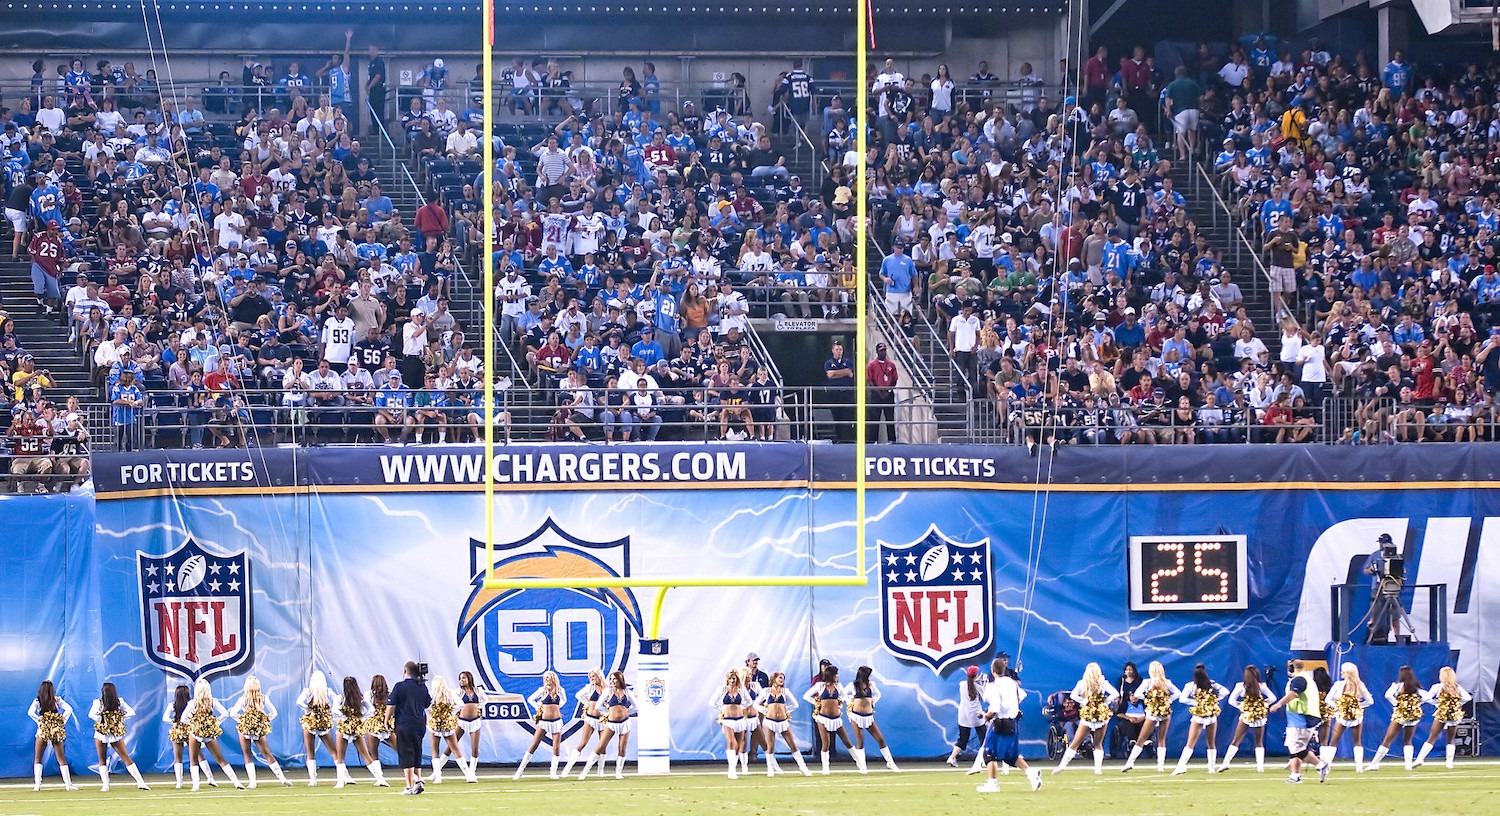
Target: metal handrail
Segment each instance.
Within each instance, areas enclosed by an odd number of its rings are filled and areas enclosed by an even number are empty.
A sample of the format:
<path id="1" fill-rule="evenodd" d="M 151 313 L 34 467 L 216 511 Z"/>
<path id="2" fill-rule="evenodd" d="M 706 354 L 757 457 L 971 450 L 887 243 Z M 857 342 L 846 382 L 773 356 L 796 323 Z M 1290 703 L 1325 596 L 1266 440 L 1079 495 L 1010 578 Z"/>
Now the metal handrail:
<path id="1" fill-rule="evenodd" d="M 894 348 L 899 362 L 920 391 L 930 400 L 936 399 L 935 379 L 931 367 L 910 338 L 885 309 L 883 303 L 884 293 L 878 284 L 879 267 L 871 274 L 866 274 L 866 284 L 871 306 L 867 311 L 888 339 L 888 346 Z M 872 237 L 869 241 L 869 246 L 883 261 L 886 256 L 883 250 Z M 918 312 L 923 310 L 914 300 L 913 311 Z"/>
<path id="2" fill-rule="evenodd" d="M 819 150 L 816 144 L 810 139 L 798 118 L 794 115 L 786 103 L 782 102 L 778 107 L 784 121 L 790 121 L 798 138 L 794 142 L 798 154 L 805 144 L 811 154 L 813 170 L 812 187 L 816 189 L 820 188 L 823 177 L 828 171 L 825 159 L 819 155 Z M 800 166 L 800 155 L 797 159 Z"/>
<path id="3" fill-rule="evenodd" d="M 1198 175 L 1212 193 L 1216 207 L 1215 218 L 1224 217 L 1236 241 L 1236 267 L 1240 266 L 1242 262 L 1241 250 L 1248 254 L 1252 264 L 1252 268 L 1260 274 L 1256 277 L 1257 287 L 1264 286 L 1268 293 L 1271 283 L 1270 274 L 1254 245 L 1248 240 L 1235 214 L 1221 194 L 1215 181 L 1201 163 L 1193 162 Z"/>

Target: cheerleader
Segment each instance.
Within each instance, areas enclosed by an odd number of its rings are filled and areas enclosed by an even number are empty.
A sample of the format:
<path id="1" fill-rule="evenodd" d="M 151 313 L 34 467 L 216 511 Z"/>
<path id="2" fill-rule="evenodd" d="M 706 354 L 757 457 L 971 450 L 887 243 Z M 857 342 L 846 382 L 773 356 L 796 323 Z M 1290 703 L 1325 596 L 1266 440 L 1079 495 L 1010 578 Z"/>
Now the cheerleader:
<path id="1" fill-rule="evenodd" d="M 1373 705 L 1374 699 L 1368 688 L 1361 680 L 1357 666 L 1347 662 L 1341 669 L 1341 680 L 1333 682 L 1327 696 L 1328 706 L 1327 713 L 1331 713 L 1332 726 L 1329 739 L 1320 751 L 1322 761 L 1332 763 L 1336 755 L 1338 743 L 1346 730 L 1351 731 L 1356 774 L 1364 772 L 1364 748 L 1362 742 L 1362 727 L 1365 709 Z"/>
<path id="2" fill-rule="evenodd" d="M 1427 695 L 1428 701 L 1435 707 L 1434 720 L 1429 736 L 1415 760 L 1414 767 L 1422 765 L 1431 751 L 1440 732 L 1445 732 L 1446 744 L 1446 769 L 1454 768 L 1456 727 L 1463 716 L 1463 706 L 1472 700 L 1472 695 L 1458 684 L 1455 671 L 1450 667 L 1445 667 L 1440 670 L 1438 683 L 1429 689 Z"/>
<path id="3" fill-rule="evenodd" d="M 108 752 L 111 745 L 124 764 L 125 769 L 135 781 L 138 790 L 150 790 L 149 786 L 144 782 L 123 741 L 126 733 L 125 721 L 136 714 L 134 709 L 119 698 L 115 685 L 109 682 L 102 684 L 100 697 L 93 702 L 89 714 L 90 720 L 94 723 L 95 741 L 98 758 L 98 773 L 101 779 L 101 791 L 109 791 Z"/>
<path id="4" fill-rule="evenodd" d="M 980 672 L 978 666 L 968 666 L 965 672 L 965 678 L 960 684 L 958 700 L 958 736 L 946 764 L 951 767 L 957 767 L 957 759 L 960 754 L 967 750 L 971 733 L 975 735 L 980 747 L 973 765 L 968 772 L 969 776 L 983 770 L 983 747 L 985 730 L 984 717 L 984 707 Z"/>
<path id="5" fill-rule="evenodd" d="M 631 717 L 636 711 L 635 703 L 626 686 L 624 672 L 616 671 L 610 674 L 608 692 L 599 701 L 597 707 L 601 717 L 599 726 L 601 737 L 596 749 L 588 758 L 579 777 L 580 781 L 586 778 L 590 769 L 597 760 L 602 774 L 604 768 L 604 756 L 610 740 L 617 735 L 615 775 L 616 779 L 623 779 L 623 767 L 628 748 L 629 736 L 633 729 Z"/>
<path id="6" fill-rule="evenodd" d="M 788 693 L 785 686 L 785 673 L 776 671 L 769 679 L 769 687 L 763 690 L 755 702 L 756 707 L 764 716 L 764 728 L 766 732 L 766 753 L 769 776 L 781 771 L 774 757 L 776 736 L 780 734 L 803 776 L 812 776 L 795 742 L 791 728 L 790 715 L 798 706 L 795 695 Z"/>
<path id="7" fill-rule="evenodd" d="M 254 790 L 257 786 L 256 769 L 252 746 L 259 747 L 261 754 L 278 781 L 289 788 L 292 784 L 286 777 L 269 747 L 267 739 L 272 730 L 272 722 L 277 716 L 277 709 L 263 693 L 261 684 L 257 677 L 252 675 L 246 678 L 242 694 L 230 708 L 230 717 L 235 720 L 245 764 L 247 787 Z"/>
<path id="8" fill-rule="evenodd" d="M 382 674 L 376 674 L 371 678 L 369 695 L 370 713 L 364 722 L 363 735 L 367 753 L 373 765 L 372 771 L 377 771 L 380 781 L 384 781 L 379 758 L 379 747 L 383 742 L 395 750 L 395 743 L 393 737 L 393 713 L 389 705 L 390 691 L 386 680 Z"/>
<path id="9" fill-rule="evenodd" d="M 762 727 L 762 713 L 757 709 L 756 701 L 764 690 L 756 683 L 754 674 L 748 666 L 742 666 L 734 670 L 740 677 L 741 687 L 748 695 L 744 707 L 742 725 L 745 736 L 745 749 L 741 754 L 741 773 L 748 774 L 749 761 L 757 745 L 767 751 L 767 773 L 770 777 L 780 770 L 770 753 L 770 745 L 766 738 L 766 733 Z"/>
<path id="10" fill-rule="evenodd" d="M 1180 775 L 1185 773 L 1200 735 L 1207 732 L 1206 749 L 1209 773 L 1215 772 L 1217 723 L 1221 712 L 1220 700 L 1228 694 L 1228 689 L 1209 678 L 1204 664 L 1195 665 L 1193 682 L 1184 688 L 1179 696 L 1179 702 L 1190 706 L 1191 719 L 1187 740 L 1177 765 L 1171 775 Z"/>
<path id="11" fill-rule="evenodd" d="M 1154 746 L 1158 772 L 1164 772 L 1167 753 L 1166 736 L 1170 727 L 1173 703 L 1182 692 L 1165 675 L 1164 666 L 1158 661 L 1152 661 L 1148 667 L 1148 679 L 1139 686 L 1131 698 L 1143 705 L 1145 716 L 1140 733 L 1121 772 L 1130 772 L 1134 767 L 1135 761 L 1143 751 Z"/>
<path id="12" fill-rule="evenodd" d="M 560 759 L 563 725 L 562 706 L 565 696 L 557 674 L 551 670 L 543 674 L 543 685 L 527 699 L 534 713 L 534 727 L 532 740 L 512 778 L 517 780 L 521 778 L 534 753 L 545 737 L 551 743 L 550 779 L 559 779 L 558 767 Z M 474 753 L 477 757 L 477 732 L 475 732 Z"/>
<path id="13" fill-rule="evenodd" d="M 1334 709 L 1329 697 L 1334 682 L 1326 667 L 1317 666 L 1312 673 L 1313 683 L 1319 694 L 1319 710 L 1325 714 L 1318 727 L 1319 745 L 1328 745 L 1331 732 L 1332 718 L 1326 715 Z"/>
<path id="14" fill-rule="evenodd" d="M 295 704 L 303 711 L 300 721 L 303 729 L 308 786 L 316 786 L 318 782 L 318 770 L 316 752 L 319 741 L 337 760 L 338 756 L 331 734 L 335 726 L 335 716 L 340 707 L 338 696 L 331 689 L 323 672 L 317 669 L 311 676 L 309 686 L 302 691 Z M 339 773 L 339 783 L 343 782 L 345 774 Z"/>
<path id="15" fill-rule="evenodd" d="M 1084 674 L 1070 694 L 1071 699 L 1079 704 L 1080 722 L 1071 744 L 1066 749 L 1057 766 L 1052 771 L 1053 775 L 1063 771 L 1077 754 L 1081 744 L 1091 733 L 1094 737 L 1094 763 L 1096 775 L 1101 774 L 1104 758 L 1104 737 L 1113 706 L 1119 695 L 1117 690 L 1105 680 L 1099 664 L 1091 662 L 1086 666 Z"/>
<path id="16" fill-rule="evenodd" d="M 70 719 L 76 720 L 72 707 L 56 694 L 53 684 L 49 679 L 40 683 L 37 695 L 30 707 L 28 715 L 37 725 L 37 729 L 34 747 L 34 791 L 41 791 L 44 751 L 50 746 L 58 763 L 66 791 L 75 791 L 79 789 L 72 781 L 65 750 L 66 722 Z"/>
<path id="17" fill-rule="evenodd" d="M 600 729 L 601 719 L 597 708 L 599 700 L 608 693 L 603 673 L 596 668 L 588 673 L 588 684 L 579 690 L 575 695 L 582 722 L 579 742 L 573 749 L 562 773 L 565 777 L 571 774 L 572 769 L 577 761 L 589 747 L 591 736 Z"/>
<path id="18" fill-rule="evenodd" d="M 383 770 L 378 761 L 378 755 L 372 755 L 363 739 L 371 710 L 356 679 L 352 676 L 346 676 L 343 681 L 343 691 L 339 712 L 335 750 L 335 758 L 338 777 L 335 788 L 356 784 L 347 768 L 346 759 L 348 746 L 353 743 L 358 758 L 371 773 L 376 787 L 390 787 L 383 775 Z"/>
<path id="19" fill-rule="evenodd" d="M 874 739 L 885 762 L 887 769 L 894 772 L 899 772 L 881 731 L 874 719 L 874 708 L 880 697 L 880 691 L 870 680 L 873 669 L 868 666 L 860 666 L 857 670 L 855 678 L 848 690 L 850 699 L 848 712 L 850 722 L 853 726 L 855 749 L 863 759 L 864 751 L 864 732 L 868 732 Z"/>
<path id="20" fill-rule="evenodd" d="M 466 670 L 459 673 L 459 690 L 461 706 L 458 711 L 458 725 L 469 743 L 469 757 L 466 765 L 462 755 L 455 755 L 455 761 L 470 782 L 477 782 L 477 766 L 483 719 L 483 712 L 480 695 L 477 690 L 473 675 Z M 463 740 L 459 740 L 460 748 Z"/>
<path id="21" fill-rule="evenodd" d="M 190 688 L 185 685 L 178 685 L 164 710 L 162 722 L 168 726 L 168 739 L 172 746 L 174 762 L 175 789 L 183 788 L 183 767 L 184 754 L 190 739 L 188 724 L 185 717 L 192 698 Z M 217 787 L 211 773 L 207 779 L 208 785 Z"/>
<path id="22" fill-rule="evenodd" d="M 823 775 L 830 775 L 829 762 L 832 739 L 836 735 L 850 753 L 860 773 L 867 773 L 863 751 L 855 751 L 842 722 L 844 690 L 838 683 L 838 669 L 830 664 L 823 669 L 818 682 L 804 694 L 804 699 L 813 706 L 813 718 L 818 730 L 820 744 Z"/>
<path id="23" fill-rule="evenodd" d="M 711 697 L 710 704 L 718 713 L 717 721 L 720 725 L 726 741 L 726 755 L 729 779 L 737 779 L 739 770 L 747 751 L 747 732 L 744 726 L 746 708 L 752 699 L 751 693 L 744 688 L 739 670 L 731 669 L 726 675 L 723 685 Z"/>
<path id="24" fill-rule="evenodd" d="M 1367 770 L 1378 771 L 1381 760 L 1387 755 L 1391 744 L 1399 733 L 1402 737 L 1405 768 L 1411 770 L 1414 759 L 1414 749 L 1412 742 L 1416 727 L 1423 717 L 1422 706 L 1427 701 L 1426 692 L 1421 687 L 1411 666 L 1401 666 L 1398 675 L 1398 680 L 1390 685 L 1385 694 L 1385 698 L 1393 707 L 1390 724 L 1383 740 Z"/>
<path id="25" fill-rule="evenodd" d="M 1256 771 L 1263 774 L 1265 754 L 1264 736 L 1273 690 L 1262 681 L 1259 669 L 1254 664 L 1246 667 L 1242 682 L 1238 683 L 1229 696 L 1228 704 L 1240 710 L 1232 740 L 1217 771 L 1221 773 L 1228 769 L 1248 731 L 1253 740 L 1256 760 Z"/>
<path id="26" fill-rule="evenodd" d="M 194 698 L 189 707 L 188 728 L 191 739 L 189 743 L 189 760 L 193 791 L 199 791 L 199 773 L 209 774 L 209 763 L 203 755 L 204 749 L 215 759 L 237 789 L 244 789 L 233 768 L 224 758 L 218 741 L 223 732 L 222 723 L 230 715 L 221 703 L 213 698 L 211 688 L 207 680 L 199 679 L 194 686 Z"/>
<path id="27" fill-rule="evenodd" d="M 476 783 L 477 779 L 469 768 L 462 761 L 460 748 L 456 734 L 459 728 L 457 712 L 462 706 L 461 698 L 449 685 L 443 676 L 433 677 L 431 689 L 432 703 L 428 711 L 428 726 L 431 733 L 431 754 L 433 758 L 433 771 L 428 780 L 435 784 L 443 782 L 442 771 L 447 762 L 448 753 L 452 754 L 467 782 Z"/>

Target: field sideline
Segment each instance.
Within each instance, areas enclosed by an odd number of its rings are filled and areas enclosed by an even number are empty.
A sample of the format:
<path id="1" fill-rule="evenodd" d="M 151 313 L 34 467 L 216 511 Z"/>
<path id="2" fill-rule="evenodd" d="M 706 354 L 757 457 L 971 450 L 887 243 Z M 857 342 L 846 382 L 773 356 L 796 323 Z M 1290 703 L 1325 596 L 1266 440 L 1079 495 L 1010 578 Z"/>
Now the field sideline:
<path id="1" fill-rule="evenodd" d="M 1075 764 L 1064 774 L 1050 776 L 1051 763 L 1043 763 L 1045 787 L 1033 794 L 1020 774 L 1001 776 L 1001 793 L 978 795 L 973 788 L 984 778 L 930 763 L 904 768 L 901 774 L 872 770 L 868 777 L 837 771 L 832 777 L 789 775 L 768 780 L 762 773 L 732 781 L 703 763 L 667 777 L 635 777 L 552 781 L 542 772 L 516 782 L 500 769 L 482 770 L 480 785 L 448 781 L 417 797 L 399 796 L 399 789 L 377 789 L 363 780 L 355 787 L 335 790 L 329 780 L 314 789 L 263 784 L 257 791 L 237 791 L 227 785 L 194 793 L 174 789 L 170 777 L 151 776 L 152 792 L 137 791 L 125 776 L 113 775 L 111 792 L 100 793 L 96 776 L 75 776 L 84 789 L 66 793 L 52 775 L 42 793 L 31 792 L 29 781 L 9 780 L 0 786 L 0 815 L 145 816 L 251 810 L 257 814 L 315 814 L 319 816 L 363 816 L 367 814 L 604 813 L 615 815 L 726 812 L 776 814 L 899 814 L 903 816 L 937 816 L 1017 805 L 1038 816 L 1072 816 L 1079 813 L 1184 814 L 1243 814 L 1311 809 L 1338 815 L 1500 812 L 1500 761 L 1468 761 L 1451 771 L 1433 763 L 1411 773 L 1388 761 L 1380 772 L 1356 775 L 1342 762 L 1326 784 L 1319 784 L 1315 773 L 1300 785 L 1286 785 L 1280 763 L 1268 762 L 1265 775 L 1242 763 L 1228 773 L 1209 777 L 1200 758 L 1189 775 L 1174 777 L 1141 767 L 1125 776 L 1117 762 L 1107 763 L 1103 777 Z"/>

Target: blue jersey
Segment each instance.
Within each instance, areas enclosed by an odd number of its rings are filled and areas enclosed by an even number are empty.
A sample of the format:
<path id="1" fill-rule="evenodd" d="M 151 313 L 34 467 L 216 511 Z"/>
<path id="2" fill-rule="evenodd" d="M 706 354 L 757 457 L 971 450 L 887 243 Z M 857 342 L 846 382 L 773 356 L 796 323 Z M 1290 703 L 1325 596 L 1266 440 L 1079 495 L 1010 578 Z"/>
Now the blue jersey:
<path id="1" fill-rule="evenodd" d="M 34 190 L 31 196 L 31 214 L 45 226 L 50 221 L 56 221 L 60 226 L 66 223 L 61 208 L 62 195 L 60 189 L 55 185 L 49 182 Z"/>
<path id="2" fill-rule="evenodd" d="M 1293 216 L 1293 210 L 1289 201 L 1284 200 L 1278 201 L 1272 199 L 1264 202 L 1261 207 L 1260 214 L 1263 229 L 1268 231 L 1277 228 L 1280 216 L 1285 215 L 1289 217 Z"/>
<path id="3" fill-rule="evenodd" d="M 1123 280 L 1128 279 L 1129 273 L 1134 267 L 1134 255 L 1129 244 L 1123 241 L 1117 242 L 1108 242 L 1103 246 L 1101 264 L 1104 270 L 1115 273 Z"/>
<path id="4" fill-rule="evenodd" d="M 350 101 L 350 94 L 349 90 L 350 76 L 347 70 L 342 67 L 337 67 L 329 71 L 329 92 L 330 102 L 335 105 L 345 104 Z"/>
<path id="5" fill-rule="evenodd" d="M 666 293 L 658 291 L 654 297 L 655 313 L 654 324 L 657 329 L 674 334 L 678 332 L 677 307 L 677 301 L 673 297 Z"/>
<path id="6" fill-rule="evenodd" d="M 406 385 L 402 384 L 394 387 L 387 385 L 382 387 L 375 395 L 375 406 L 380 409 L 384 409 L 398 414 L 410 406 L 412 401 L 412 394 Z"/>

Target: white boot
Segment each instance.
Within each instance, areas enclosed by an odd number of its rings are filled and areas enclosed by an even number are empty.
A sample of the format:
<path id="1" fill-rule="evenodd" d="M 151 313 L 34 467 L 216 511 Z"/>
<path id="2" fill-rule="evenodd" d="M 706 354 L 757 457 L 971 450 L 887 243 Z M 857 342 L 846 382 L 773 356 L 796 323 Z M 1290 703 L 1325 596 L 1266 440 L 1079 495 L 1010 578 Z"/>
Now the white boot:
<path id="1" fill-rule="evenodd" d="M 562 772 L 562 776 L 569 776 L 574 766 L 581 755 L 577 749 L 572 749 L 569 757 Z"/>
<path id="2" fill-rule="evenodd" d="M 65 764 L 61 764 L 60 771 L 64 784 L 65 790 L 71 791 L 75 791 L 79 789 L 72 781 L 70 768 Z"/>
<path id="3" fill-rule="evenodd" d="M 136 764 L 133 763 L 125 766 L 125 770 L 127 771 L 134 781 L 138 790 L 150 790 L 149 786 L 144 780 Z"/>
<path id="4" fill-rule="evenodd" d="M 365 766 L 373 776 L 375 787 L 389 787 L 389 784 L 385 778 L 383 773 L 383 769 L 380 761 L 376 759 Z"/>
<path id="5" fill-rule="evenodd" d="M 222 766 L 222 769 L 233 785 L 237 789 L 244 789 L 244 785 L 240 781 L 232 766 L 226 764 Z M 207 761 L 205 760 L 203 765 L 207 766 Z"/>
<path id="6" fill-rule="evenodd" d="M 1208 770 L 1211 774 L 1215 772 L 1215 768 L 1217 753 L 1217 748 L 1207 748 L 1207 764 Z"/>
<path id="7" fill-rule="evenodd" d="M 982 772 L 984 768 L 984 756 L 982 748 L 977 754 L 974 761 L 966 773 L 966 775 L 973 775 Z"/>
<path id="8" fill-rule="evenodd" d="M 465 779 L 467 783 L 474 784 L 478 783 L 477 772 L 478 759 L 477 754 L 468 759 L 465 771 Z"/>
<path id="9" fill-rule="evenodd" d="M 1257 773 L 1264 773 L 1265 750 L 1264 746 L 1255 748 L 1256 766 Z"/>
<path id="10" fill-rule="evenodd" d="M 1456 755 L 1456 745 L 1450 744 L 1446 745 L 1445 752 L 1446 757 L 1445 762 L 1445 767 L 1448 769 L 1453 769 Z"/>
<path id="11" fill-rule="evenodd" d="M 310 760 L 306 762 L 306 767 L 308 775 L 308 786 L 311 787 L 318 785 L 318 771 L 316 761 Z"/>
<path id="12" fill-rule="evenodd" d="M 98 766 L 97 772 L 101 780 L 100 792 L 108 792 L 110 788 L 109 779 L 108 763 L 107 762 Z"/>
<path id="13" fill-rule="evenodd" d="M 862 749 L 856 749 L 852 754 L 858 773 L 864 774 L 868 773 L 865 754 Z"/>
<path id="14" fill-rule="evenodd" d="M 895 763 L 888 746 L 880 748 L 880 752 L 885 761 L 885 765 L 887 769 L 893 772 L 899 772 L 900 770 Z"/>
<path id="15" fill-rule="evenodd" d="M 1378 771 L 1382 759 L 1387 755 L 1389 750 L 1387 746 L 1380 746 L 1377 750 L 1371 762 L 1367 767 L 1367 770 L 1374 771 Z"/>
<path id="16" fill-rule="evenodd" d="M 1132 770 L 1137 759 L 1142 752 L 1141 746 L 1137 743 L 1131 750 L 1128 756 L 1127 761 L 1121 771 L 1128 772 Z"/>
<path id="17" fill-rule="evenodd" d="M 623 779 L 623 767 L 625 763 L 625 756 L 617 756 L 615 762 L 615 777 L 618 781 Z"/>
<path id="18" fill-rule="evenodd" d="M 1096 746 L 1093 756 L 1095 775 L 1102 775 L 1103 771 L 1104 755 L 1104 751 L 1102 746 Z"/>
<path id="19" fill-rule="evenodd" d="M 533 755 L 531 752 L 526 752 L 521 759 L 516 770 L 513 775 L 513 780 L 518 780 L 522 778 L 525 768 L 529 763 Z"/>
<path id="20" fill-rule="evenodd" d="M 433 758 L 433 772 L 429 777 L 428 781 L 434 784 L 438 784 L 443 781 L 442 772 L 448 761 L 448 757 L 440 752 L 439 755 Z"/>
<path id="21" fill-rule="evenodd" d="M 1180 775 L 1186 773 L 1192 754 L 1192 750 L 1185 748 L 1182 753 L 1175 769 L 1173 770 L 1172 775 Z"/>
<path id="22" fill-rule="evenodd" d="M 1319 754 L 1319 758 L 1322 763 L 1331 763 L 1336 759 L 1337 747 L 1332 745 L 1326 745 L 1321 747 Z"/>
<path id="23" fill-rule="evenodd" d="M 1422 746 L 1417 756 L 1413 767 L 1418 767 L 1422 765 L 1435 746 L 1431 741 L 1426 741 Z"/>
<path id="24" fill-rule="evenodd" d="M 1403 746 L 1403 754 L 1405 769 L 1409 771 L 1413 769 L 1414 765 L 1414 746 L 1410 744 Z"/>
<path id="25" fill-rule="evenodd" d="M 253 790 L 257 788 L 256 766 L 252 760 L 245 763 L 246 788 Z"/>
<path id="26" fill-rule="evenodd" d="M 551 756 L 550 765 L 550 778 L 555 780 L 560 778 L 558 768 L 560 757 L 555 751 Z"/>
<path id="27" fill-rule="evenodd" d="M 1165 772 L 1166 768 L 1167 750 L 1164 744 L 1158 744 L 1156 747 L 1157 773 Z"/>
<path id="28" fill-rule="evenodd" d="M 200 770 L 197 764 L 193 764 L 189 766 L 191 781 L 191 791 L 196 792 L 200 790 Z"/>
<path id="29" fill-rule="evenodd" d="M 726 758 L 727 768 L 727 777 L 732 780 L 738 778 L 738 754 L 731 754 Z"/>
<path id="30" fill-rule="evenodd" d="M 800 773 L 804 776 L 811 776 L 812 774 L 806 765 L 805 761 L 799 751 L 793 751 L 792 756 L 796 762 Z"/>
<path id="31" fill-rule="evenodd" d="M 774 777 L 779 770 L 774 755 L 768 752 L 765 756 L 766 766 L 766 773 L 768 777 Z"/>
<path id="32" fill-rule="evenodd" d="M 748 775 L 749 771 L 748 766 L 749 762 L 748 757 L 748 752 L 740 752 L 738 756 L 740 767 L 740 773 Z"/>
<path id="33" fill-rule="evenodd" d="M 1364 758 L 1364 750 L 1362 746 L 1356 745 L 1353 749 L 1353 754 L 1355 765 L 1355 769 L 1356 773 L 1363 773 L 1365 769 Z"/>
<path id="34" fill-rule="evenodd" d="M 1063 755 L 1060 759 L 1058 765 L 1051 771 L 1054 775 L 1061 772 L 1066 769 L 1068 765 L 1078 753 L 1070 747 L 1065 749 Z"/>
<path id="35" fill-rule="evenodd" d="M 34 786 L 32 790 L 37 791 L 41 790 L 43 770 L 43 765 L 39 763 L 33 765 Z"/>
<path id="36" fill-rule="evenodd" d="M 1223 772 L 1229 768 L 1234 757 L 1238 751 L 1238 744 L 1229 746 L 1225 753 L 1222 763 L 1217 766 L 1217 772 Z M 1214 766 L 1214 762 L 1210 758 L 1210 771 L 1215 773 Z"/>
<path id="37" fill-rule="evenodd" d="M 273 757 L 268 765 L 280 784 L 286 787 L 291 787 L 292 783 L 287 779 L 280 765 Z"/>
<path id="38" fill-rule="evenodd" d="M 335 765 L 336 776 L 335 789 L 342 789 L 349 781 L 346 765 L 342 762 L 337 762 Z"/>
<path id="39" fill-rule="evenodd" d="M 600 754 L 596 753 L 590 753 L 578 778 L 581 781 L 586 779 L 590 769 L 600 757 Z"/>
<path id="40" fill-rule="evenodd" d="M 183 763 L 178 762 L 173 765 L 175 780 L 175 788 L 180 790 L 183 786 Z"/>
<path id="41" fill-rule="evenodd" d="M 826 776 L 830 774 L 830 754 L 826 751 L 821 752 L 822 774 Z M 36 767 L 40 770 L 40 765 Z M 40 774 L 38 769 L 38 779 Z"/>

